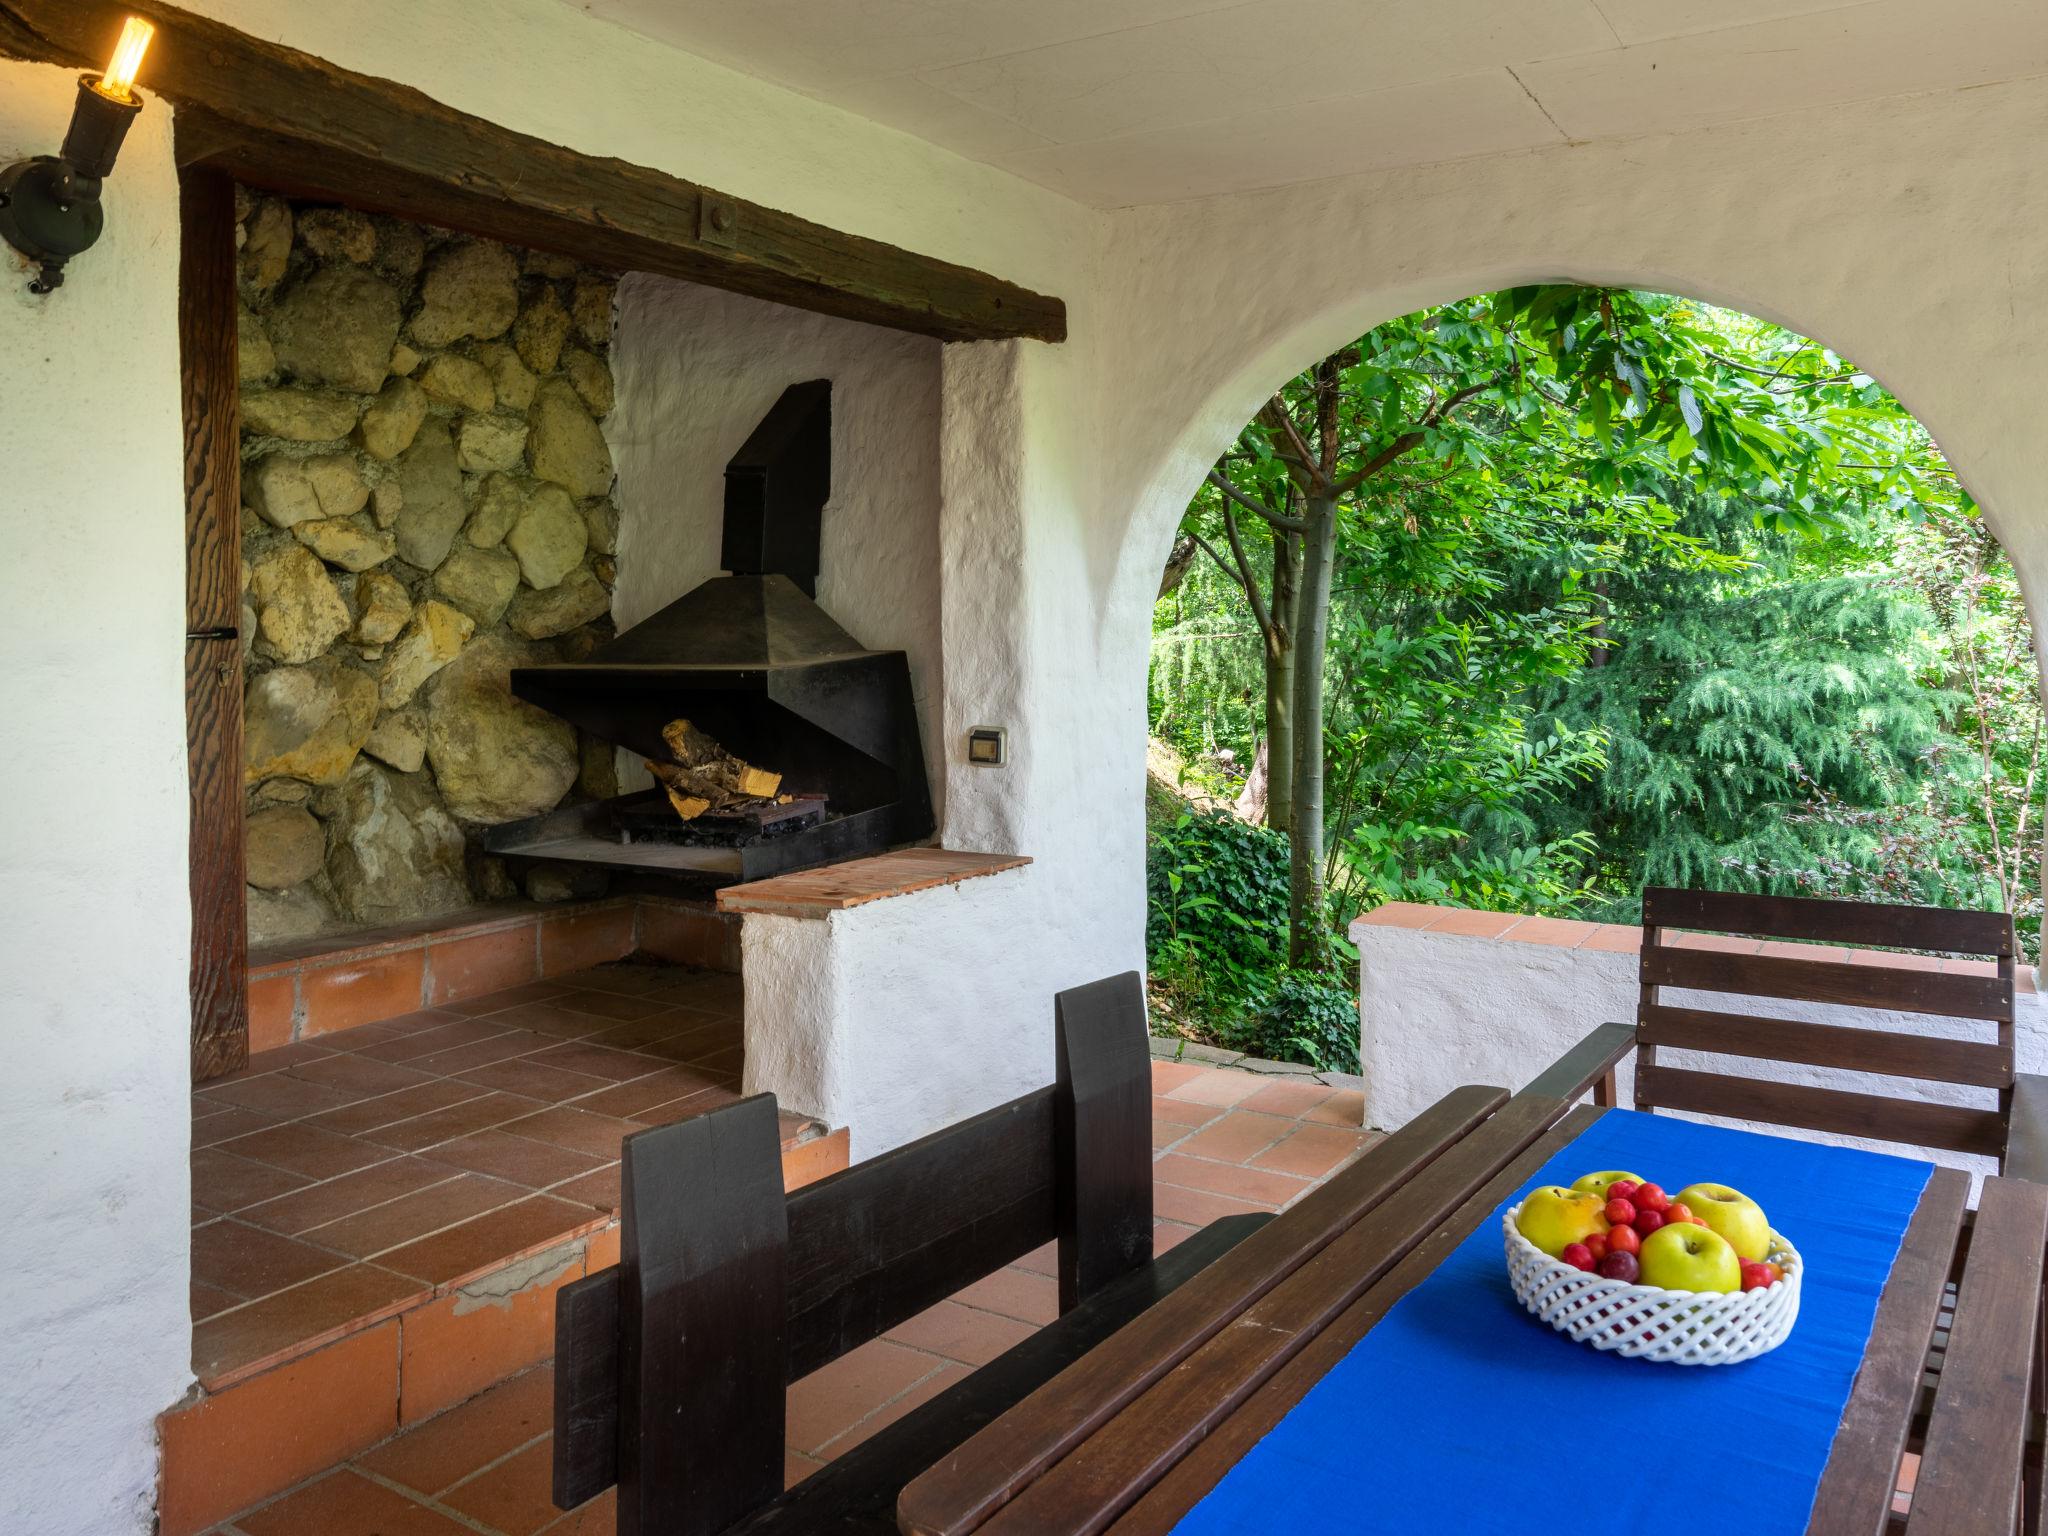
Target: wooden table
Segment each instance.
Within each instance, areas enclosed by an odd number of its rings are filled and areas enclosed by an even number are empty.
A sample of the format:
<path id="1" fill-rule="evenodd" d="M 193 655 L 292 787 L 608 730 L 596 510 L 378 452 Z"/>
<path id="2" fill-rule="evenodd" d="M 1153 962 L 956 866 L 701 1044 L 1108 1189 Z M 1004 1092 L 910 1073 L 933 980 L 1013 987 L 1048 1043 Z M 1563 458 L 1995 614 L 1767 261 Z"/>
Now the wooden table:
<path id="1" fill-rule="evenodd" d="M 906 1487 L 898 1502 L 899 1525 L 910 1536 L 1078 1536 L 1167 1532 L 1377 1321 L 1559 1149 L 1607 1111 L 1570 1102 L 1599 1078 L 1550 1080 L 1517 1096 L 1483 1086 L 1459 1089 L 1052 1380 Z M 2030 1393 L 2037 1386 L 2043 1257 L 2048 1251 L 2048 1187 L 2019 1179 L 1987 1179 L 1974 1217 L 1965 1174 L 1940 1168 L 1929 1180 L 1894 1267 L 1819 1490 L 1809 1531 L 1886 1533 L 1904 1452 L 1923 1452 L 1908 1536 L 2018 1531 L 2024 1475 L 2032 1532 L 2040 1479 L 2027 1461 Z"/>

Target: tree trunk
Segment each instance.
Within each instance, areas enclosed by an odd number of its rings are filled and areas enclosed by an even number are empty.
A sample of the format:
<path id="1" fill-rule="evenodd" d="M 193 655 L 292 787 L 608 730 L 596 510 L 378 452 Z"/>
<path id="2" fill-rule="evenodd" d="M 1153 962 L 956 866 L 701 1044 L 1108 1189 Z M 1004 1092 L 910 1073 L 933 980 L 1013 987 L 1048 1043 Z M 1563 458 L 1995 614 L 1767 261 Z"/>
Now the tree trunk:
<path id="1" fill-rule="evenodd" d="M 1294 690 L 1301 540 L 1299 536 L 1274 530 L 1271 596 L 1272 628 L 1264 637 L 1265 685 L 1265 740 L 1270 744 L 1265 826 L 1280 832 L 1292 832 L 1294 804 Z"/>
<path id="2" fill-rule="evenodd" d="M 1294 651 L 1294 772 L 1290 854 L 1290 961 L 1314 968 L 1325 958 L 1323 837 L 1324 731 L 1323 661 L 1327 646 L 1336 537 L 1336 500 L 1327 490 L 1319 489 L 1306 499 L 1305 517 Z"/>

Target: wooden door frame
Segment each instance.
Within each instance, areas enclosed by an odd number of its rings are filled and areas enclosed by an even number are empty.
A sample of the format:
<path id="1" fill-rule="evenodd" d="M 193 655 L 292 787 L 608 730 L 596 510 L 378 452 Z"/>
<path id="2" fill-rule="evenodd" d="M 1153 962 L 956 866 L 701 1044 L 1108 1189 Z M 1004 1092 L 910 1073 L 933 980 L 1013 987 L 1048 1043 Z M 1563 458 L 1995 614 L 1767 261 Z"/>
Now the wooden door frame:
<path id="1" fill-rule="evenodd" d="M 240 635 L 239 387 L 234 186 L 220 171 L 197 169 L 180 173 L 179 319 L 186 509 L 186 694 L 189 795 L 189 882 L 191 902 L 191 1062 L 195 1082 L 243 1067 L 249 1055 L 243 734 L 244 641 Z"/>

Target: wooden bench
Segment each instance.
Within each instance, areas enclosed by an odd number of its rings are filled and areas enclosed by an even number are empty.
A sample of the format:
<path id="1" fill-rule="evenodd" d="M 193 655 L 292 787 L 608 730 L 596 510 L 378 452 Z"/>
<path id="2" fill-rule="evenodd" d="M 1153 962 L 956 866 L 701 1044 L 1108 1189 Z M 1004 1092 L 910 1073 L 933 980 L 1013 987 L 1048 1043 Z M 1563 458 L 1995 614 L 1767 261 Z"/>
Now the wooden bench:
<path id="1" fill-rule="evenodd" d="M 2009 914 L 1654 888 L 1646 891 L 1636 1022 L 1600 1026 L 1529 1086 L 1571 1098 L 1590 1090 L 1599 1104 L 1614 1105 L 1618 1065 L 1635 1053 L 1634 1108 L 1674 1110 L 1992 1157 L 2007 1174 L 2048 1183 L 2048 1080 L 2016 1072 L 2014 1039 L 2016 944 Z M 1789 1019 L 1667 1001 L 1666 988 L 1753 999 L 1832 1004 L 1978 1021 L 1980 1038 L 1950 1038 L 1841 1023 Z M 1736 1065 L 1722 1072 L 1660 1061 L 1663 1050 L 1827 1068 L 1984 1090 L 1982 1107 L 1760 1078 Z M 1820 948 L 1804 959 L 1798 943 L 1938 951 L 1993 962 L 1994 974 L 1980 975 L 1838 960 Z M 1758 941 L 1766 952 L 1737 952 L 1687 943 L 1683 935 L 1703 933 Z"/>
<path id="2" fill-rule="evenodd" d="M 2044 1256 L 2048 1256 L 2048 1187 L 2025 1179 L 1987 1178 L 1958 1258 L 1959 1282 L 1952 1288 L 1952 1312 L 1936 1360 L 1924 1431 L 1913 1440 L 1922 1461 L 1903 1528 L 1907 1536 L 1983 1536 L 2044 1530 L 2037 1416 L 2042 1400 L 2043 1353 L 2035 1344 L 2042 1323 Z"/>
<path id="3" fill-rule="evenodd" d="M 898 1489 L 972 1433 L 1270 1219 L 1257 1215 L 1220 1220 L 1154 1261 L 1149 1056 L 1141 978 L 1134 972 L 1060 993 L 1055 1001 L 1056 1083 L 784 1196 L 775 1099 L 767 1094 L 627 1138 L 624 1146 L 621 1262 L 558 1293 L 553 1500 L 570 1509 L 617 1484 L 619 1536 L 701 1536 L 732 1530 L 888 1532 Z M 1057 1239 L 1061 1319 L 784 1493 L 785 1387 L 1005 1264 Z"/>

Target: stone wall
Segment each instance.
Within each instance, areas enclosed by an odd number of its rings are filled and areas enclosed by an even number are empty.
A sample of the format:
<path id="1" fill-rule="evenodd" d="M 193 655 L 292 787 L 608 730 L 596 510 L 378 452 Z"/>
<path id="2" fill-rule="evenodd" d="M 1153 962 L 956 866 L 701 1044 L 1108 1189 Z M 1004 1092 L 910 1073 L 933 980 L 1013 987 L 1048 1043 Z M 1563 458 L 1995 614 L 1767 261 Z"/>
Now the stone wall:
<path id="1" fill-rule="evenodd" d="M 478 829 L 545 811 L 570 798 L 616 793 L 611 750 L 508 693 L 509 668 L 579 658 L 609 635 L 617 524 L 611 457 L 597 422 L 612 409 L 613 278 L 570 261 L 337 207 L 302 205 L 244 192 L 240 199 L 243 557 L 249 908 L 252 943 L 402 920 L 518 894 L 502 863 L 479 852 Z M 559 872 L 536 871 L 529 895 L 571 895 Z"/>

